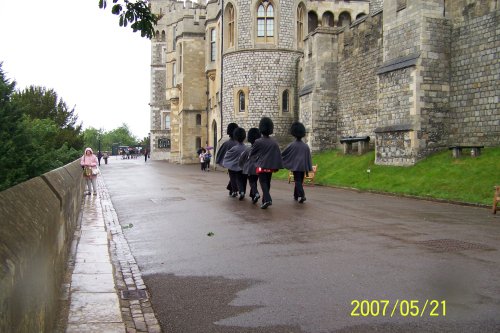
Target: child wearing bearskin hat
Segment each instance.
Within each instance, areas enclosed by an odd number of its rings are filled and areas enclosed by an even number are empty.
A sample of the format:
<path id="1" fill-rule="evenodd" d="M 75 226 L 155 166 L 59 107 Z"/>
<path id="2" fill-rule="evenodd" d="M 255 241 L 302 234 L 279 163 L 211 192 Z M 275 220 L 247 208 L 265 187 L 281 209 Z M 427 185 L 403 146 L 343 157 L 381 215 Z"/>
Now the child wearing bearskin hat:
<path id="1" fill-rule="evenodd" d="M 258 128 L 252 128 L 248 130 L 247 141 L 252 145 L 246 148 L 246 150 L 241 154 L 239 162 L 243 175 L 247 176 L 249 187 L 250 185 L 250 192 L 249 196 L 251 197 L 253 203 L 255 203 L 259 200 L 260 196 L 257 186 L 258 176 L 256 172 L 257 166 L 253 160 L 249 159 L 249 155 L 253 145 L 254 145 L 255 141 L 261 137 L 261 134 Z"/>
<path id="2" fill-rule="evenodd" d="M 259 123 L 259 129 L 262 135 L 262 138 L 256 140 L 250 152 L 249 158 L 255 162 L 256 166 L 256 172 L 259 176 L 259 181 L 263 194 L 261 208 L 265 209 L 272 205 L 272 200 L 270 192 L 272 173 L 277 171 L 283 168 L 281 154 L 278 143 L 272 138 L 269 136 L 273 133 L 274 125 L 271 119 L 267 117 L 263 117 Z"/>
<path id="3" fill-rule="evenodd" d="M 246 183 L 247 179 L 246 175 L 243 175 L 241 166 L 239 165 L 239 161 L 241 154 L 245 151 L 246 147 L 243 142 L 246 137 L 246 133 L 244 129 L 239 127 L 234 130 L 233 134 L 233 138 L 237 141 L 237 144 L 227 151 L 224 157 L 222 164 L 226 169 L 227 167 L 229 173 L 230 181 L 232 188 L 236 188 L 239 200 L 243 200 L 246 190 Z"/>
<path id="4" fill-rule="evenodd" d="M 291 126 L 290 131 L 291 135 L 297 139 L 288 145 L 282 153 L 283 164 L 285 168 L 293 172 L 295 184 L 293 198 L 300 203 L 303 203 L 306 199 L 303 185 L 304 177 L 308 172 L 313 170 L 312 165 L 312 161 L 310 149 L 308 145 L 301 140 L 305 135 L 305 128 L 303 124 L 299 122 L 294 122 Z"/>
<path id="5" fill-rule="evenodd" d="M 227 151 L 237 144 L 237 141 L 233 139 L 233 133 L 236 128 L 239 126 L 235 123 L 229 123 L 227 127 L 227 131 L 226 132 L 230 139 L 226 141 L 221 145 L 216 154 L 216 164 L 223 166 L 222 163 L 225 155 Z M 231 186 L 231 182 L 230 180 L 226 188 L 229 192 L 229 195 L 235 197 L 237 196 L 237 187 L 233 188 L 232 184 Z"/>

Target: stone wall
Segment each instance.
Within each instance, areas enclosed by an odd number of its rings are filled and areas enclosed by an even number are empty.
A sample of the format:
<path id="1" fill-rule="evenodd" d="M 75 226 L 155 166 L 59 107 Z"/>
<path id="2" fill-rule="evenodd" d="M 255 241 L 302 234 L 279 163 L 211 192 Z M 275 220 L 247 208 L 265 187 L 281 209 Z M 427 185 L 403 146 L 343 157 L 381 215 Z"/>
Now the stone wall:
<path id="1" fill-rule="evenodd" d="M 250 52 L 243 51 L 230 53 L 224 56 L 223 124 L 222 128 L 226 128 L 228 123 L 235 122 L 247 130 L 252 127 L 258 127 L 260 119 L 264 116 L 272 118 L 274 122 L 275 135 L 279 141 L 284 140 L 284 142 L 291 139 L 288 133 L 289 128 L 295 117 L 295 109 L 283 114 L 280 109 L 280 89 L 290 89 L 292 101 L 297 93 L 296 81 L 297 71 L 296 61 L 300 54 L 292 51 L 257 50 Z M 243 113 L 235 112 L 234 94 L 237 89 L 248 88 L 248 102 L 247 111 Z"/>
<path id="2" fill-rule="evenodd" d="M 485 10 L 479 1 L 475 6 L 463 6 L 460 17 L 453 19 L 459 23 L 453 26 L 451 42 L 451 80 L 450 107 L 453 114 L 450 121 L 450 129 L 449 144 L 477 144 L 493 146 L 498 146 L 500 141 L 500 90 L 499 86 L 500 74 L 500 24 L 499 20 L 500 9 L 482 16 L 476 16 Z"/>
<path id="3" fill-rule="evenodd" d="M 376 72 L 382 62 L 382 13 L 367 17 L 362 21 L 339 35 L 339 51 L 340 63 L 339 74 L 338 133 L 338 137 L 349 136 L 370 136 L 372 140 L 371 145 L 373 145 L 374 130 L 377 125 L 377 117 L 378 107 L 377 103 L 378 85 Z"/>
<path id="4" fill-rule="evenodd" d="M 1 264 L 0 277 L 0 332 L 51 332 L 57 318 L 57 311 L 60 288 L 64 274 L 70 246 L 79 215 L 84 185 L 81 168 L 78 160 L 65 166 L 0 192 L 0 260 Z"/>

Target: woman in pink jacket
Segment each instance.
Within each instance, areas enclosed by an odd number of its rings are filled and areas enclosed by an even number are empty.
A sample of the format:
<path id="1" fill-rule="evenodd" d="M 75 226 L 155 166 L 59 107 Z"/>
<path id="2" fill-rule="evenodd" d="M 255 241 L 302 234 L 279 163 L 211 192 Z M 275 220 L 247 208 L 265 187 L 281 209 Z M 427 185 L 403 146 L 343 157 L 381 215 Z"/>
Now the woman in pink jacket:
<path id="1" fill-rule="evenodd" d="M 95 196 L 97 193 L 97 187 L 96 183 L 97 173 L 97 167 L 98 161 L 97 156 L 93 154 L 92 148 L 86 148 L 84 154 L 81 158 L 80 164 L 84 170 L 84 176 L 88 190 L 85 194 L 89 196 L 92 192 L 91 190 L 93 186 L 93 193 Z"/>

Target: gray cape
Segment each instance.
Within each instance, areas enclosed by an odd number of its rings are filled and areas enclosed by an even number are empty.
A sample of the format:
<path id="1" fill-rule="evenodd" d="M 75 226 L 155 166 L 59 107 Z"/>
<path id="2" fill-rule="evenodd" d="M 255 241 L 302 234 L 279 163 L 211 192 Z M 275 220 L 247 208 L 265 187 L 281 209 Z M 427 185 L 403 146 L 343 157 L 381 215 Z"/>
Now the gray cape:
<path id="1" fill-rule="evenodd" d="M 312 162 L 311 153 L 308 145 L 302 141 L 296 140 L 288 145 L 282 153 L 283 164 L 286 169 L 293 171 L 300 171 L 305 172 L 312 171 Z"/>
<path id="2" fill-rule="evenodd" d="M 227 151 L 224 157 L 222 162 L 222 166 L 230 170 L 235 171 L 241 171 L 242 169 L 239 164 L 240 157 L 242 153 L 246 150 L 246 146 L 242 143 L 237 143 L 237 144 Z"/>
<path id="3" fill-rule="evenodd" d="M 249 158 L 255 163 L 256 167 L 279 170 L 283 168 L 283 164 L 279 147 L 278 143 L 273 139 L 269 137 L 264 137 L 257 139 L 251 149 Z"/>
<path id="4" fill-rule="evenodd" d="M 238 143 L 238 142 L 232 139 L 228 139 L 230 140 L 226 141 L 221 145 L 216 154 L 216 164 L 223 166 L 222 163 L 225 155 L 228 150 Z"/>

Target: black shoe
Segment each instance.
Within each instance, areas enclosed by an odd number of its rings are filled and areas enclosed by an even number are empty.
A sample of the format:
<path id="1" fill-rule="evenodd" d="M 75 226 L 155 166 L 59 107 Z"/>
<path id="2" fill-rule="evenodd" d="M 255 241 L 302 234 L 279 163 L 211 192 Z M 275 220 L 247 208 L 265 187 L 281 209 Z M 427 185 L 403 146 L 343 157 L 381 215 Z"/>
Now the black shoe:
<path id="1" fill-rule="evenodd" d="M 237 197 L 238 193 L 236 192 L 234 192 L 230 195 L 233 197 Z"/>
<path id="2" fill-rule="evenodd" d="M 301 197 L 301 200 L 300 198 L 299 203 L 304 203 L 306 201 L 306 197 Z"/>
<path id="3" fill-rule="evenodd" d="M 268 205 L 269 206 L 273 204 L 270 202 L 265 202 L 259 207 L 262 209 L 267 209 Z"/>
<path id="4" fill-rule="evenodd" d="M 240 192 L 239 195 L 239 200 L 243 200 L 245 196 L 244 192 Z"/>
<path id="5" fill-rule="evenodd" d="M 294 196 L 294 200 L 297 201 L 298 201 L 298 197 L 296 196 Z"/>
<path id="6" fill-rule="evenodd" d="M 254 204 L 257 203 L 260 198 L 260 194 L 257 193 L 252 199 L 252 201 Z"/>

